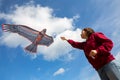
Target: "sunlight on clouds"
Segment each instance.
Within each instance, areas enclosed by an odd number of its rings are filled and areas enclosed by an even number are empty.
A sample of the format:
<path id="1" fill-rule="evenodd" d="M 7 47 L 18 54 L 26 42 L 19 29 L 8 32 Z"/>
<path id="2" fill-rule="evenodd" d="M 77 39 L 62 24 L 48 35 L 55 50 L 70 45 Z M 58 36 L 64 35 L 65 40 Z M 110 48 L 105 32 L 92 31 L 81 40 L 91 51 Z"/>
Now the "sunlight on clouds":
<path id="1" fill-rule="evenodd" d="M 10 47 L 14 47 L 14 48 L 20 45 L 23 46 L 29 43 L 29 41 L 24 38 L 23 37 L 18 35 L 19 34 L 7 33 L 3 33 L 3 36 L 1 37 L 0 38 L 1 41 L 0 44 L 9 46 Z"/>
<path id="2" fill-rule="evenodd" d="M 45 46 L 39 46 L 39 50 L 38 51 L 43 53 L 41 54 L 43 54 L 45 59 L 48 60 L 53 60 L 57 59 L 61 56 L 68 54 L 72 49 L 73 51 L 73 49 L 67 41 L 63 41 L 59 38 L 62 36 L 64 36 L 69 39 L 74 39 L 76 41 L 82 41 L 81 37 L 80 39 L 80 34 L 81 30 L 77 29 L 76 31 L 67 30 L 56 36 L 56 38 L 54 38 L 54 43 L 51 44 L 53 45 L 49 45 L 51 46 L 46 48 Z M 72 59 L 73 59 L 72 56 L 71 57 L 69 54 L 67 58 Z"/>
<path id="3" fill-rule="evenodd" d="M 49 34 L 56 33 L 56 34 L 60 33 L 65 30 L 67 29 L 71 29 L 73 28 L 72 23 L 73 23 L 73 19 L 72 18 L 68 18 L 64 17 L 65 18 L 56 17 L 52 15 L 53 13 L 53 9 L 52 9 L 48 7 L 42 7 L 39 5 L 36 6 L 32 5 L 33 6 L 29 5 L 31 6 L 27 5 L 23 5 L 25 6 L 16 6 L 16 10 L 13 11 L 13 13 L 7 14 L 1 13 L 2 16 L 0 17 L 3 18 L 9 23 L 21 24 L 29 26 L 33 28 L 33 29 L 40 30 L 44 28 L 47 28 L 48 31 L 46 32 Z"/>
<path id="4" fill-rule="evenodd" d="M 54 60 L 59 58 L 60 57 L 65 55 L 71 51 L 72 49 L 68 43 L 60 39 L 60 36 L 65 36 L 69 39 L 70 38 L 79 41 L 79 40 L 83 41 L 82 40 L 80 37 L 81 30 L 79 29 L 77 29 L 75 30 L 73 25 L 75 20 L 79 18 L 79 15 L 73 16 L 73 18 L 62 17 L 64 18 L 53 16 L 53 9 L 52 9 L 48 7 L 43 7 L 39 5 L 35 6 L 33 4 L 27 5 L 29 4 L 21 6 L 16 5 L 14 10 L 9 12 L 12 12 L 7 14 L 3 13 L 0 13 L 0 18 L 5 19 L 6 21 L 6 23 L 19 24 L 26 25 L 30 27 L 39 31 L 46 27 L 47 31 L 46 34 L 53 36 L 54 38 L 54 43 L 48 47 L 44 46 L 39 46 L 38 49 L 38 54 L 32 55 L 32 59 L 34 59 L 38 56 L 36 55 L 42 54 L 44 58 L 44 59 L 49 60 Z M 26 46 L 31 42 L 28 40 L 16 34 L 10 33 L 12 34 L 6 33 L 4 33 L 0 39 L 3 40 L 0 43 L 6 45 L 10 47 L 16 47 L 20 45 L 20 46 L 24 48 Z M 74 59 L 69 55 L 67 55 L 69 59 Z M 7 36 L 4 35 L 8 34 L 7 35 Z M 77 34 L 79 35 L 76 35 Z"/>
<path id="5" fill-rule="evenodd" d="M 63 68 L 58 69 L 56 72 L 54 72 L 53 76 L 56 76 L 64 73 L 65 71 L 65 69 Z"/>

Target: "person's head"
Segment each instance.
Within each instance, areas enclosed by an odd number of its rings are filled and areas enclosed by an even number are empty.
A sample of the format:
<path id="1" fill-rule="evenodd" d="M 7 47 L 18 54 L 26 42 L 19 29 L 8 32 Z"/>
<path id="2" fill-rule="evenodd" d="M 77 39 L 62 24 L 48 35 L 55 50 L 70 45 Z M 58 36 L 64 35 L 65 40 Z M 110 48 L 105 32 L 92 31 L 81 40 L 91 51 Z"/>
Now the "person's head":
<path id="1" fill-rule="evenodd" d="M 84 39 L 90 38 L 89 37 L 93 32 L 94 34 L 94 30 L 91 28 L 85 28 L 82 30 L 81 37 Z"/>

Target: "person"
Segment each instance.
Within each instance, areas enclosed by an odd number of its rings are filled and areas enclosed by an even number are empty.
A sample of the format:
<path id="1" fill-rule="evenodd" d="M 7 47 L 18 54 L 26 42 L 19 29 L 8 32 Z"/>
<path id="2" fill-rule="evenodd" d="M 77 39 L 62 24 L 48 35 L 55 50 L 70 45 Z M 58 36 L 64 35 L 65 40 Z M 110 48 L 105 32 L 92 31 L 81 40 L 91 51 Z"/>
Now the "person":
<path id="1" fill-rule="evenodd" d="M 62 35 L 61 39 L 66 41 L 70 44 L 71 44 L 72 47 L 80 49 L 84 51 L 85 55 L 89 62 L 98 73 L 101 79 L 102 80 L 120 80 L 120 65 L 119 63 L 111 53 L 112 52 L 110 52 L 113 46 L 113 42 L 102 33 L 100 32 L 96 32 L 91 28 L 87 27 L 89 28 L 84 28 L 81 33 L 81 38 L 86 39 L 86 41 L 82 42 L 77 42 L 70 39 L 68 39 L 63 36 Z"/>

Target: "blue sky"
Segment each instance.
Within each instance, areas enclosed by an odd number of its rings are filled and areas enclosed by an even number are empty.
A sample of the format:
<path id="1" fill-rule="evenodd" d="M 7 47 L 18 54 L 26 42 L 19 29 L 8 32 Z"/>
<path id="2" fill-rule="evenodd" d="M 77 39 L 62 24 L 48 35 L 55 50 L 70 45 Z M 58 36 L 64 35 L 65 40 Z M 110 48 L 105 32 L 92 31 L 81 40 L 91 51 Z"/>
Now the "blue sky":
<path id="1" fill-rule="evenodd" d="M 54 43 L 50 46 L 49 47 L 41 46 L 38 47 L 38 53 L 36 54 L 31 54 L 24 51 L 24 47 L 31 43 L 30 42 L 19 35 L 5 32 L 2 31 L 1 26 L 0 29 L 0 80 L 54 80 L 100 80 L 98 75 L 96 72 L 88 62 L 84 55 L 83 51 L 73 48 L 66 42 L 60 40 L 60 36 L 64 36 L 68 38 L 68 39 L 72 39 L 78 41 L 83 41 L 80 37 L 80 33 L 83 28 L 88 26 L 92 28 L 96 31 L 98 31 L 102 32 L 111 39 L 113 40 L 114 44 L 114 46 L 111 52 L 119 61 L 120 59 L 120 42 L 119 36 L 120 34 L 120 15 L 120 11 L 119 9 L 120 5 L 120 1 L 118 0 L 107 0 L 103 1 L 99 0 L 0 0 L 0 24 L 6 23 L 13 24 L 19 24 L 26 25 L 34 29 L 39 30 L 44 29 L 42 28 L 47 28 L 47 34 L 53 36 L 54 38 Z"/>

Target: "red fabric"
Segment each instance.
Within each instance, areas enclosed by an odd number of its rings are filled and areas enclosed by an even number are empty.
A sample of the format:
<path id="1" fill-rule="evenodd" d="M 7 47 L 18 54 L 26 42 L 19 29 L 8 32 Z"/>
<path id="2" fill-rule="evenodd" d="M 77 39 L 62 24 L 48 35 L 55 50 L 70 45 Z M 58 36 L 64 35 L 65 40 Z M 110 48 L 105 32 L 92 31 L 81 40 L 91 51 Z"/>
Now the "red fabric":
<path id="1" fill-rule="evenodd" d="M 90 63 L 91 63 L 93 67 L 97 70 L 104 66 L 106 64 L 115 59 L 111 53 L 110 52 L 113 46 L 113 42 L 109 39 L 102 33 L 97 32 L 92 34 L 91 35 L 86 41 L 87 42 L 76 42 L 72 40 L 68 40 L 68 41 L 74 48 L 78 48 L 79 49 L 84 50 L 85 55 Z M 97 56 L 96 54 L 95 59 L 91 58 L 89 55 L 89 54 L 91 50 L 97 50 Z"/>

